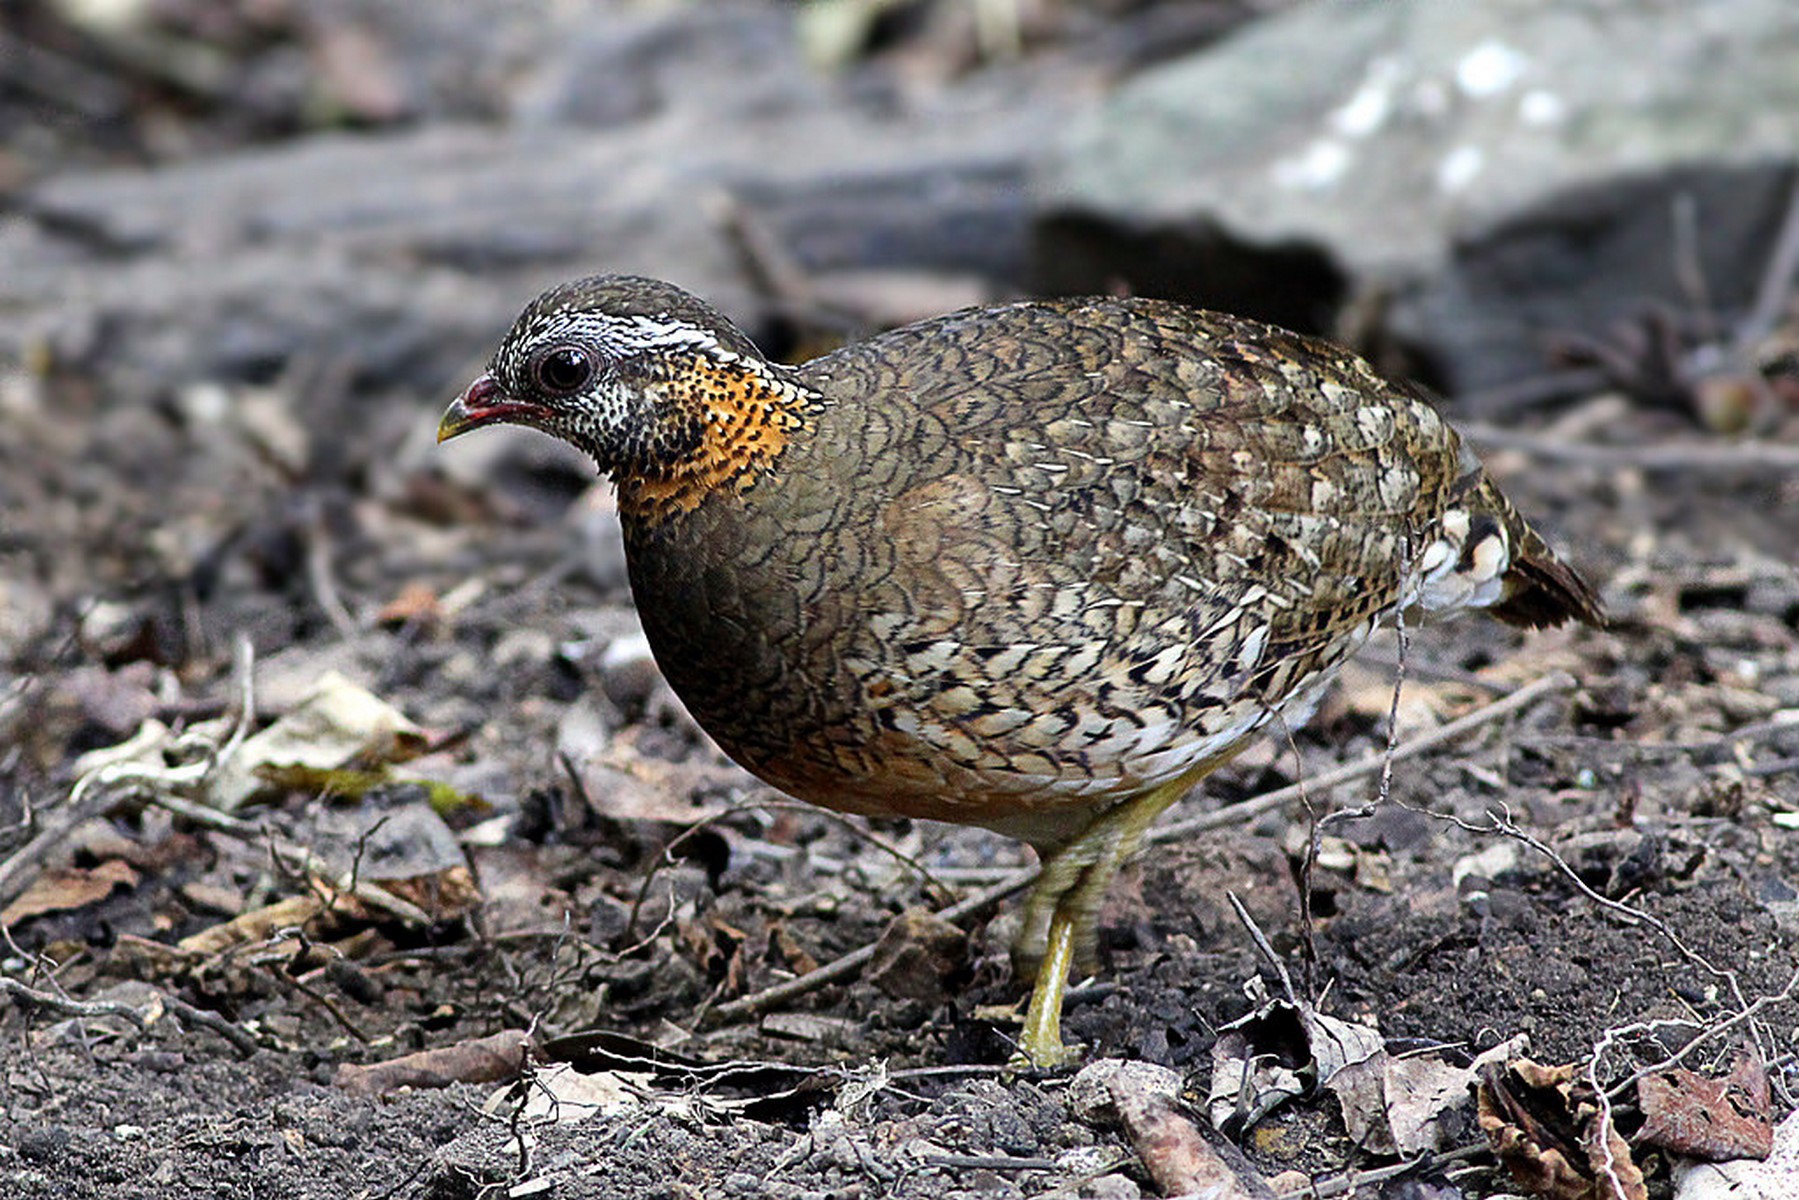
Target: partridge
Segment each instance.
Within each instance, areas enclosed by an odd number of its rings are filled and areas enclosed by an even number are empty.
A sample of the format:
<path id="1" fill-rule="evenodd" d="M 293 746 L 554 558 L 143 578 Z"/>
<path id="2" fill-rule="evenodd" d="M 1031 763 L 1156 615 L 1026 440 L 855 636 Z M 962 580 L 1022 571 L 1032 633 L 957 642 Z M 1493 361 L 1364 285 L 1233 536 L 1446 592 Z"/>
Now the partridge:
<path id="1" fill-rule="evenodd" d="M 1093 968 L 1096 912 L 1109 882 L 1156 816 L 1272 722 L 1302 723 L 1342 665 L 1383 618 L 1403 609 L 1434 616 L 1474 607 L 1526 628 L 1602 618 L 1595 594 L 1520 517 L 1457 434 L 1415 389 L 1383 380 L 1364 360 L 1334 345 L 1249 320 L 1143 298 L 1054 299 L 966 310 L 903 327 L 793 367 L 774 363 L 713 307 L 666 282 L 603 275 L 557 286 L 527 306 L 481 375 L 441 418 L 440 441 L 495 422 L 535 427 L 583 450 L 615 481 L 634 599 L 661 671 L 724 752 L 778 790 L 833 810 L 980 825 L 1032 844 L 1043 862 L 1013 955 L 1019 971 L 1035 975 L 1020 1051 L 1038 1065 L 1065 1061 L 1059 1018 L 1070 967 Z"/>

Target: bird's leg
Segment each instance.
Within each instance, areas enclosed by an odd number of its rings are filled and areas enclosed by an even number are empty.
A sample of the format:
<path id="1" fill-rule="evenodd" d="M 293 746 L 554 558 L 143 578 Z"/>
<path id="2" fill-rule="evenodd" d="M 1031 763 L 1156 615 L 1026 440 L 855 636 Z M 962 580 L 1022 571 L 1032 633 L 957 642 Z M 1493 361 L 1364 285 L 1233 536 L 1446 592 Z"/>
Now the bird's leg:
<path id="1" fill-rule="evenodd" d="M 1063 1045 L 1060 1034 L 1062 1002 L 1071 965 L 1088 974 L 1097 967 L 1096 919 L 1108 887 L 1124 861 L 1135 851 L 1150 824 L 1215 764 L 1210 762 L 1108 809 L 1071 842 L 1047 856 L 1026 906 L 1023 925 L 1013 951 L 1014 967 L 1020 977 L 1034 970 L 1035 980 L 1020 1042 L 1020 1058 L 1037 1067 L 1060 1066 L 1072 1060 L 1076 1052 Z"/>

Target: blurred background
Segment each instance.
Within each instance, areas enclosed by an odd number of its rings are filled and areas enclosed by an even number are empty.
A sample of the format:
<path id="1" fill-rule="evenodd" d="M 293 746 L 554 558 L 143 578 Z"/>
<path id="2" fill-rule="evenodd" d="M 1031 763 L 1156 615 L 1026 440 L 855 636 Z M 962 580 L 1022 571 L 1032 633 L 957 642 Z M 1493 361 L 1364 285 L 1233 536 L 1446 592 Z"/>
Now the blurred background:
<path id="1" fill-rule="evenodd" d="M 1797 558 L 1785 446 L 1799 426 L 1793 286 L 1799 251 L 1799 13 L 1782 0 L 1724 0 L 1679 7 L 1630 0 L 1346 3 L 1269 0 L 482 0 L 457 6 L 356 0 L 16 0 L 0 11 L 0 493 L 5 502 L 0 643 L 21 666 L 74 632 L 81 606 L 135 595 L 101 643 L 166 664 L 216 664 L 220 630 L 247 627 L 274 647 L 318 625 L 360 626 L 432 563 L 394 560 L 384 519 L 449 537 L 475 509 L 558 520 L 592 473 L 547 439 L 505 434 L 434 448 L 431 415 L 468 377 L 523 303 L 552 281 L 607 270 L 662 276 L 714 301 L 778 357 L 807 357 L 849 337 L 970 303 L 1036 293 L 1133 292 L 1184 300 L 1335 337 L 1441 392 L 1487 451 L 1517 449 L 1589 471 L 1567 496 L 1544 496 L 1552 528 L 1586 538 L 1597 566 L 1628 531 L 1717 524 L 1773 558 Z M 1709 470 L 1611 494 L 1666 438 L 1752 440 Z M 340 564 L 348 597 L 318 598 L 323 544 L 376 545 Z M 579 572 L 612 589 L 620 580 L 601 513 Z M 1570 503 L 1587 525 L 1557 527 Z"/>

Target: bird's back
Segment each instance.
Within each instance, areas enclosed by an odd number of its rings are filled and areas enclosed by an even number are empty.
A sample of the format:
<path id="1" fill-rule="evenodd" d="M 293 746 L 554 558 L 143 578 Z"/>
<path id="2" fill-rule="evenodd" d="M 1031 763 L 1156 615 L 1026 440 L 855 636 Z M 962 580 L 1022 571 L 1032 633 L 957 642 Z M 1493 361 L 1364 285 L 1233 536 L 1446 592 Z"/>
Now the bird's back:
<path id="1" fill-rule="evenodd" d="M 735 756 L 782 789 L 832 807 L 982 823 L 1043 842 L 1105 797 L 1127 795 L 1227 753 L 1277 713 L 1304 710 L 1381 617 L 1403 603 L 1438 609 L 1490 605 L 1526 624 L 1594 614 L 1589 593 L 1524 525 L 1430 405 L 1337 347 L 1248 321 L 1152 301 L 1100 299 L 1028 303 L 952 314 L 853 345 L 795 369 L 794 380 L 818 398 L 767 474 L 653 526 L 626 527 L 638 605 L 660 661 L 700 722 Z"/>

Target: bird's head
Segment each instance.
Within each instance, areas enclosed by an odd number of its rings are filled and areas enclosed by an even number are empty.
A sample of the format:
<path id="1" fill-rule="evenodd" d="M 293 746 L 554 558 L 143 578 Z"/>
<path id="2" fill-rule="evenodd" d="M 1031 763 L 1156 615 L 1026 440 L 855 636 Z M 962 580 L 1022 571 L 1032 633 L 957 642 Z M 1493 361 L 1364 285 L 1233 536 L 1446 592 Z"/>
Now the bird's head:
<path id="1" fill-rule="evenodd" d="M 632 276 L 597 276 L 554 287 L 529 304 L 499 345 L 487 368 L 444 413 L 437 434 L 440 442 L 486 425 L 505 423 L 531 427 L 560 438 L 586 452 L 629 493 L 649 489 L 659 501 L 675 497 L 678 508 L 691 508 L 709 491 L 763 464 L 780 449 L 806 396 L 785 371 L 766 361 L 746 336 L 710 305 L 668 283 Z"/>

